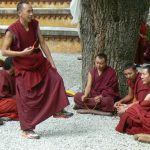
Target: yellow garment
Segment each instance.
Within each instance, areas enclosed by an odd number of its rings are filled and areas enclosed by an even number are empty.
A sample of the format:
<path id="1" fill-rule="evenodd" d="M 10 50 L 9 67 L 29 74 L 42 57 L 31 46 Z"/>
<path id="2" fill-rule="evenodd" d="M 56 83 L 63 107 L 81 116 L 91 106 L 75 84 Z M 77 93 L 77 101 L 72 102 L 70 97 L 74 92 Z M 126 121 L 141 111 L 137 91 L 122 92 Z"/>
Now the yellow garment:
<path id="1" fill-rule="evenodd" d="M 68 90 L 66 90 L 67 97 L 68 96 L 72 96 L 72 98 L 75 94 L 75 92 Z"/>

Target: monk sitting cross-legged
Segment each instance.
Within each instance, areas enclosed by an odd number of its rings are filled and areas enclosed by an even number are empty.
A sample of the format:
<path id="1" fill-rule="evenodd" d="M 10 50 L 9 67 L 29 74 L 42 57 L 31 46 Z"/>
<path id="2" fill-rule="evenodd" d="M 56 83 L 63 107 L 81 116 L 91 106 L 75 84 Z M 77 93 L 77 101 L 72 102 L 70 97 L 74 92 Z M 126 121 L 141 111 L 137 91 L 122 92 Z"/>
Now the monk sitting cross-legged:
<path id="1" fill-rule="evenodd" d="M 135 103 L 139 103 L 137 102 L 144 100 L 145 97 L 149 91 L 149 86 L 144 84 L 143 83 L 141 77 L 141 75 L 137 70 L 135 65 L 131 63 L 127 63 L 126 65 L 125 63 L 124 69 L 123 67 L 124 71 L 125 72 L 123 72 L 127 80 L 128 88 L 128 94 L 120 100 L 119 101 L 115 103 L 114 107 L 116 108 L 119 115 L 121 115 L 123 113 L 131 106 Z"/>
<path id="2" fill-rule="evenodd" d="M 76 111 L 79 113 L 87 113 L 105 115 L 112 115 L 112 113 L 114 110 L 114 104 L 115 100 L 119 97 L 118 88 L 118 81 L 117 76 L 115 70 L 108 66 L 107 65 L 107 57 L 105 54 L 101 53 L 97 55 L 95 59 L 95 65 L 88 73 L 87 86 L 86 84 L 85 92 L 83 93 L 77 93 L 74 97 L 75 104 L 75 109 L 79 109 Z"/>
<path id="3" fill-rule="evenodd" d="M 119 123 L 116 128 L 117 131 L 123 133 L 134 134 L 138 134 L 136 135 L 135 135 L 135 139 L 142 142 L 149 142 L 150 144 L 150 65 L 146 65 L 148 66 L 143 67 L 143 69 L 141 77 L 143 81 L 143 83 L 148 85 L 149 87 L 149 92 L 146 96 L 144 100 L 140 102 L 129 107 L 125 113 L 121 115 Z"/>
<path id="4" fill-rule="evenodd" d="M 18 118 L 16 102 L 15 97 L 15 85 L 14 70 L 12 64 L 12 59 L 8 57 L 5 61 L 3 67 L 5 69 L 1 70 L 0 71 L 0 119 L 3 120 L 7 121 L 9 120 L 16 119 Z"/>

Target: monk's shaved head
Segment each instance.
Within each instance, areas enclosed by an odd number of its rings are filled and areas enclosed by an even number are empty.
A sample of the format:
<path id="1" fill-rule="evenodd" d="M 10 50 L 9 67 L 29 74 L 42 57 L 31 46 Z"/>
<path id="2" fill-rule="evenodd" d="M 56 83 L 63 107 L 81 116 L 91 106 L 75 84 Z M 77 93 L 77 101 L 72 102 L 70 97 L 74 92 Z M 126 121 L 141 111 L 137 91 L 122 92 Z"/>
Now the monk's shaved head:
<path id="1" fill-rule="evenodd" d="M 146 65 L 141 68 L 146 69 L 147 69 L 147 70 L 150 75 L 150 64 Z"/>
<path id="2" fill-rule="evenodd" d="M 29 4 L 30 3 L 26 0 L 21 0 L 17 5 L 17 12 L 19 12 L 23 10 L 25 4 Z"/>
<path id="3" fill-rule="evenodd" d="M 107 62 L 107 58 L 106 54 L 102 53 L 100 53 L 95 56 L 98 57 L 100 59 L 104 59 L 105 61 L 106 62 Z"/>
<path id="4" fill-rule="evenodd" d="M 136 70 L 136 65 L 132 63 L 128 62 L 130 63 L 126 63 L 123 67 L 123 70 L 131 69 Z"/>

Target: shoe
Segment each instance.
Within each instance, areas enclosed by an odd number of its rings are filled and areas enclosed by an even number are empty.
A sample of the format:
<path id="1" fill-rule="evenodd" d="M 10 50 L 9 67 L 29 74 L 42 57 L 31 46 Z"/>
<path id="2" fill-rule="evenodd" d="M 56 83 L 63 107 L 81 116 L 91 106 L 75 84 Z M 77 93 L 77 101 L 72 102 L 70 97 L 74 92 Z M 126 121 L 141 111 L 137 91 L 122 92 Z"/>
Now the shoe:
<path id="1" fill-rule="evenodd" d="M 62 113 L 69 117 L 72 117 L 74 114 L 65 110 L 62 110 Z"/>
<path id="2" fill-rule="evenodd" d="M 62 112 L 57 113 L 54 115 L 52 116 L 55 118 L 69 118 L 73 116 L 73 113 L 65 111 L 65 110 L 60 111 Z"/>
<path id="3" fill-rule="evenodd" d="M 9 117 L 0 117 L 1 120 L 4 121 L 10 121 L 13 120 Z"/>
<path id="4" fill-rule="evenodd" d="M 32 130 L 26 130 L 22 132 L 22 136 L 27 138 L 30 139 L 40 139 L 40 136 L 37 134 Z"/>
<path id="5" fill-rule="evenodd" d="M 0 119 L 0 125 L 1 125 L 5 124 L 2 122 L 4 121 Z"/>

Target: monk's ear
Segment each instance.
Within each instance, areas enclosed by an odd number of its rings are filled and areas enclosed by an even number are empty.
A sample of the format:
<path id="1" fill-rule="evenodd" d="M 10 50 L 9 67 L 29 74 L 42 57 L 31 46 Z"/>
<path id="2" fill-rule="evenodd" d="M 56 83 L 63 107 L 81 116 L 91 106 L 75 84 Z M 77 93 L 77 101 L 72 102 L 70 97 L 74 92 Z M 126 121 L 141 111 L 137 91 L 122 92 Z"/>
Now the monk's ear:
<path id="1" fill-rule="evenodd" d="M 18 15 L 20 18 L 21 14 L 21 11 L 18 11 Z"/>

